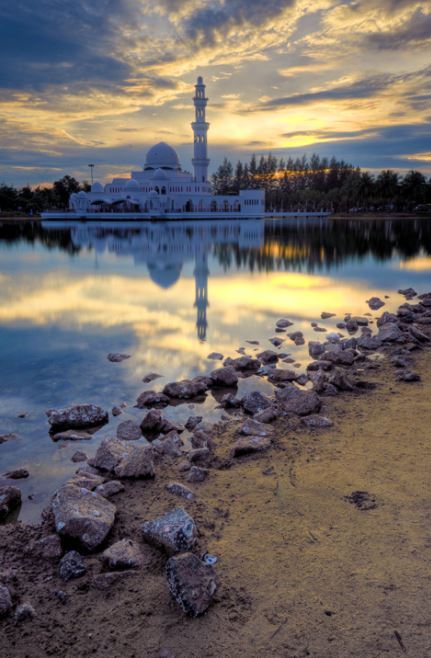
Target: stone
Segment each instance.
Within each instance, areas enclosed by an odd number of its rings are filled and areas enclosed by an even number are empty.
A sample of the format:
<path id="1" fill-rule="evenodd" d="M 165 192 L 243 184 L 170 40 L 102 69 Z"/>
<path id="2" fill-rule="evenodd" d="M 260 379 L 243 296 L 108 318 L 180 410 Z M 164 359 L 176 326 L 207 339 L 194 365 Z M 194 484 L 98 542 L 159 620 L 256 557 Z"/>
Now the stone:
<path id="1" fill-rule="evenodd" d="M 412 337 L 416 340 L 420 342 L 430 342 L 430 338 L 413 324 L 409 326 L 409 331 Z"/>
<path id="2" fill-rule="evenodd" d="M 206 478 L 208 474 L 208 469 L 196 466 L 192 466 L 188 472 L 186 479 L 189 483 L 198 483 L 203 482 Z"/>
<path id="3" fill-rule="evenodd" d="M 375 496 L 371 495 L 365 491 L 355 491 L 349 495 L 344 497 L 344 500 L 353 504 L 361 511 L 368 511 L 376 508 L 377 504 Z"/>
<path id="4" fill-rule="evenodd" d="M 171 482 L 166 485 L 167 491 L 172 494 L 178 496 L 185 498 L 187 500 L 191 501 L 195 500 L 195 495 L 193 491 L 184 485 L 180 483 L 175 482 Z"/>
<path id="5" fill-rule="evenodd" d="M 151 409 L 146 415 L 143 419 L 140 425 L 140 429 L 145 436 L 154 436 L 160 433 L 162 428 L 163 422 L 162 416 L 160 410 L 156 409 Z"/>
<path id="6" fill-rule="evenodd" d="M 137 445 L 133 443 L 112 438 L 105 438 L 98 447 L 95 457 L 91 461 L 91 465 L 103 471 L 107 471 L 119 477 L 130 478 L 150 478 L 154 477 L 154 473 L 153 452 L 151 446 Z"/>
<path id="7" fill-rule="evenodd" d="M 323 429 L 328 428 L 333 426 L 333 422 L 326 417 L 314 414 L 308 416 L 301 419 L 301 421 L 304 425 L 310 429 Z"/>
<path id="8" fill-rule="evenodd" d="M 122 414 L 122 410 L 120 407 L 116 406 L 114 406 L 111 410 L 111 412 L 112 416 L 116 417 Z"/>
<path id="9" fill-rule="evenodd" d="M 275 394 L 277 399 L 282 405 L 284 410 L 300 416 L 308 415 L 319 411 L 321 406 L 321 400 L 315 391 L 302 391 L 293 385 L 289 385 L 282 389 L 278 389 Z"/>
<path id="10" fill-rule="evenodd" d="M 213 387 L 233 387 L 237 385 L 238 381 L 238 376 L 235 370 L 232 366 L 226 366 L 210 372 L 210 376 Z"/>
<path id="11" fill-rule="evenodd" d="M 106 538 L 114 523 L 116 511 L 115 506 L 99 494 L 72 484 L 67 483 L 55 493 L 51 506 L 54 517 L 56 530 L 58 534 L 71 540 L 76 540 L 86 551 L 94 551 Z"/>
<path id="12" fill-rule="evenodd" d="M 274 368 L 269 372 L 268 381 L 274 384 L 277 384 L 287 382 L 291 382 L 296 380 L 298 375 L 294 370 Z"/>
<path id="13" fill-rule="evenodd" d="M 28 478 L 30 474 L 28 470 L 24 468 L 18 468 L 20 469 L 15 469 L 11 471 L 6 472 L 3 477 L 16 480 L 19 479 L 24 479 Z"/>
<path id="14" fill-rule="evenodd" d="M 276 327 L 284 329 L 289 327 L 293 325 L 293 322 L 292 322 L 286 318 L 280 318 L 276 323 Z"/>
<path id="15" fill-rule="evenodd" d="M 36 557 L 51 560 L 59 559 L 63 555 L 63 551 L 60 539 L 57 534 L 51 534 L 31 542 L 28 549 L 29 553 Z"/>
<path id="16" fill-rule="evenodd" d="M 279 360 L 279 356 L 277 353 L 272 350 L 264 350 L 264 351 L 258 354 L 257 356 L 260 361 L 264 364 L 275 363 Z"/>
<path id="17" fill-rule="evenodd" d="M 273 428 L 258 421 L 254 419 L 247 419 L 241 426 L 238 433 L 248 436 L 258 436 L 262 437 L 271 436 L 273 433 Z"/>
<path id="18" fill-rule="evenodd" d="M 122 581 L 135 574 L 134 570 L 124 570 L 122 571 L 117 571 L 101 573 L 94 576 L 91 583 L 94 588 L 103 591 L 107 590 L 111 591 L 114 585 Z"/>
<path id="19" fill-rule="evenodd" d="M 367 302 L 368 305 L 371 310 L 377 310 L 386 304 L 380 298 L 376 297 L 371 297 Z"/>
<path id="20" fill-rule="evenodd" d="M 417 292 L 411 287 L 407 288 L 398 290 L 398 293 L 410 299 L 416 296 L 417 296 Z"/>
<path id="21" fill-rule="evenodd" d="M 82 404 L 59 409 L 50 409 L 46 411 L 47 418 L 52 432 L 63 429 L 84 429 L 88 427 L 93 427 L 101 425 L 108 421 L 108 412 L 99 406 L 92 404 Z"/>
<path id="22" fill-rule="evenodd" d="M 92 434 L 84 430 L 76 430 L 73 429 L 69 430 L 61 431 L 52 435 L 52 441 L 58 441 L 62 440 L 67 441 L 75 441 L 88 440 L 92 439 Z"/>
<path id="23" fill-rule="evenodd" d="M 312 358 L 316 358 L 318 357 L 325 352 L 325 345 L 317 341 L 310 341 L 308 344 L 308 348 L 309 354 Z"/>
<path id="24" fill-rule="evenodd" d="M 397 375 L 397 379 L 398 381 L 402 381 L 407 383 L 411 383 L 421 381 L 421 378 L 419 374 L 409 370 L 402 370 L 404 371 L 400 371 Z"/>
<path id="25" fill-rule="evenodd" d="M 227 394 L 223 395 L 220 404 L 223 408 L 228 409 L 235 409 L 240 407 L 241 405 L 241 399 L 230 393 Z"/>
<path id="26" fill-rule="evenodd" d="M 208 360 L 222 360 L 223 358 L 223 354 L 216 352 L 211 352 L 207 357 Z"/>
<path id="27" fill-rule="evenodd" d="M 289 333 L 288 336 L 296 345 L 301 345 L 305 344 L 304 334 L 300 331 L 296 331 L 296 332 Z"/>
<path id="28" fill-rule="evenodd" d="M 379 327 L 387 323 L 391 322 L 395 323 L 399 320 L 395 314 L 385 311 L 380 318 L 377 319 L 377 326 Z"/>
<path id="29" fill-rule="evenodd" d="M 81 577 L 86 574 L 87 570 L 83 557 L 76 550 L 72 550 L 67 553 L 64 556 L 61 560 L 59 566 L 59 574 L 61 579 L 66 582 Z"/>
<path id="30" fill-rule="evenodd" d="M 11 595 L 9 589 L 5 586 L 0 584 L 0 619 L 5 617 L 11 612 L 12 608 L 12 600 Z"/>
<path id="31" fill-rule="evenodd" d="M 193 549 L 197 542 L 197 530 L 193 519 L 186 511 L 181 508 L 174 508 L 162 516 L 152 520 L 145 521 L 141 527 L 141 532 L 144 539 L 149 543 L 165 549 L 168 554 L 172 555 L 176 553 Z"/>
<path id="32" fill-rule="evenodd" d="M 198 462 L 208 463 L 211 456 L 210 450 L 206 447 L 197 448 L 189 451 L 188 456 L 191 463 Z"/>
<path id="33" fill-rule="evenodd" d="M 213 567 L 205 564 L 195 555 L 189 552 L 180 555 L 172 557 L 168 560 L 166 568 L 167 578 L 169 589 L 174 599 L 181 606 L 185 613 L 193 617 L 197 617 L 203 614 L 208 608 L 213 600 L 217 587 L 217 581 L 215 571 Z"/>
<path id="34" fill-rule="evenodd" d="M 166 435 L 163 439 L 159 440 L 156 448 L 158 452 L 164 455 L 175 458 L 183 455 L 184 442 L 176 431 L 172 431 Z"/>
<path id="35" fill-rule="evenodd" d="M 271 401 L 265 396 L 257 391 L 253 391 L 255 392 L 250 393 L 243 397 L 242 402 L 242 406 L 245 412 L 252 415 L 256 414 L 258 412 L 271 406 Z"/>
<path id="36" fill-rule="evenodd" d="M 346 329 L 346 323 L 344 322 L 340 322 L 336 324 L 336 326 L 337 328 L 342 330 Z"/>
<path id="37" fill-rule="evenodd" d="M 106 549 L 102 554 L 100 558 L 105 567 L 114 570 L 135 569 L 141 567 L 143 563 L 143 557 L 142 552 L 138 544 L 131 539 L 125 538 L 115 543 Z"/>
<path id="38" fill-rule="evenodd" d="M 69 483 L 81 488 L 89 489 L 91 491 L 95 490 L 98 486 L 104 483 L 104 478 L 99 475 L 88 472 L 86 473 L 76 473 L 71 480 L 68 481 Z"/>
<path id="39" fill-rule="evenodd" d="M 351 319 L 350 319 L 346 321 L 346 328 L 349 333 L 355 333 L 358 329 L 358 323 L 355 321 Z"/>
<path id="40" fill-rule="evenodd" d="M 336 314 L 334 313 L 326 312 L 322 312 L 321 315 L 321 319 L 328 319 L 332 317 L 335 317 Z"/>
<path id="41" fill-rule="evenodd" d="M 277 409 L 273 406 L 270 406 L 257 412 L 253 416 L 254 420 L 258 421 L 258 422 L 267 424 L 272 422 L 278 417 L 279 413 Z"/>
<path id="42" fill-rule="evenodd" d="M 247 355 L 244 355 L 235 359 L 229 358 L 224 361 L 224 366 L 230 366 L 239 371 L 247 371 L 254 372 L 258 370 L 261 366 L 261 362 L 257 359 L 251 357 Z"/>
<path id="43" fill-rule="evenodd" d="M 72 462 L 77 463 L 87 461 L 88 457 L 83 451 L 77 451 L 72 455 L 71 460 Z"/>
<path id="44" fill-rule="evenodd" d="M 124 491 L 125 489 L 124 485 L 119 481 L 115 480 L 111 480 L 97 486 L 95 490 L 96 492 L 105 498 L 109 498 L 115 495 Z"/>
<path id="45" fill-rule="evenodd" d="M 202 416 L 190 416 L 186 422 L 185 427 L 188 431 L 192 431 L 202 422 L 203 418 Z"/>
<path id="46" fill-rule="evenodd" d="M 272 337 L 274 338 L 270 338 L 269 341 L 270 342 L 276 347 L 279 347 L 284 341 L 284 339 L 281 339 L 277 337 Z"/>
<path id="47" fill-rule="evenodd" d="M 107 358 L 110 362 L 117 363 L 130 358 L 130 355 L 121 353 L 108 353 Z"/>
<path id="48" fill-rule="evenodd" d="M 11 486 L 4 485 L 6 486 L 0 486 L 0 521 L 4 521 L 11 512 L 16 509 L 21 505 L 21 492 L 18 488 Z"/>
<path id="49" fill-rule="evenodd" d="M 156 392 L 152 390 L 141 393 L 137 399 L 136 407 L 140 408 L 151 407 L 163 407 L 168 405 L 170 400 L 168 396 L 160 392 Z"/>
<path id="50" fill-rule="evenodd" d="M 336 387 L 336 389 L 343 391 L 354 391 L 354 385 L 349 378 L 345 372 L 339 368 L 336 368 L 330 375 L 328 379 L 329 384 Z"/>
<path id="51" fill-rule="evenodd" d="M 375 350 L 379 348 L 382 343 L 380 339 L 376 336 L 372 336 L 365 334 L 358 338 L 357 342 L 357 346 L 363 349 L 371 350 Z"/>
<path id="52" fill-rule="evenodd" d="M 197 429 L 194 433 L 191 438 L 191 444 L 194 449 L 206 447 L 207 449 L 212 443 L 212 439 L 209 433 L 202 429 Z"/>
<path id="53" fill-rule="evenodd" d="M 1 434 L 0 437 L 0 445 L 4 443 L 8 442 L 12 440 L 16 440 L 17 438 L 16 434 L 12 433 L 7 433 L 9 434 Z"/>
<path id="54" fill-rule="evenodd" d="M 398 325 L 392 322 L 387 323 L 380 326 L 379 331 L 377 335 L 378 339 L 383 342 L 392 342 L 399 341 L 403 336 L 402 332 L 399 328 Z"/>
<path id="55" fill-rule="evenodd" d="M 192 399 L 201 396 L 206 392 L 208 387 L 206 385 L 200 378 L 195 380 L 184 380 L 177 382 L 173 382 L 166 385 L 163 390 L 163 393 L 170 398 L 177 399 Z"/>
<path id="56" fill-rule="evenodd" d="M 118 439 L 125 441 L 131 441 L 141 439 L 142 435 L 141 429 L 138 424 L 131 420 L 127 420 L 120 423 L 117 427 L 116 434 Z"/>
<path id="57" fill-rule="evenodd" d="M 233 445 L 230 453 L 232 457 L 237 457 L 257 452 L 261 452 L 265 451 L 269 449 L 271 445 L 271 438 L 267 437 L 257 436 L 246 436 L 248 437 L 243 437 L 237 440 Z"/>
<path id="58" fill-rule="evenodd" d="M 352 365 L 355 359 L 356 355 L 355 350 L 351 349 L 341 349 L 334 351 L 325 351 L 321 356 L 321 360 L 328 361 L 334 364 L 348 366 Z"/>
<path id="59" fill-rule="evenodd" d="M 150 383 L 155 380 L 163 376 L 157 373 L 149 373 L 144 377 L 142 381 L 145 383 Z"/>
<path id="60" fill-rule="evenodd" d="M 16 608 L 14 617 L 17 623 L 21 623 L 32 619 L 37 615 L 32 605 L 28 602 L 23 602 L 25 603 L 19 604 Z"/>

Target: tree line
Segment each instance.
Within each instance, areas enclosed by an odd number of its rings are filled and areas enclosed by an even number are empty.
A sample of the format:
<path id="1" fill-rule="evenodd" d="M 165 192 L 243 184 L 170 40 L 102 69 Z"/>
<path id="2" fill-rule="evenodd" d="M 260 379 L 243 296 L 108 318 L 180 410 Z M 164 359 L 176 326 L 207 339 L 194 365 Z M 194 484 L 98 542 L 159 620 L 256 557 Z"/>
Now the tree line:
<path id="1" fill-rule="evenodd" d="M 53 183 L 51 187 L 45 187 L 39 186 L 34 189 L 27 185 L 21 188 L 16 188 L 12 186 L 4 184 L 0 184 L 0 212 L 7 212 L 14 213 L 21 212 L 27 214 L 36 214 L 48 209 L 62 209 L 68 207 L 69 199 L 70 194 L 82 190 L 86 191 L 90 189 L 90 185 L 86 182 L 81 183 L 71 176 L 66 175 Z"/>

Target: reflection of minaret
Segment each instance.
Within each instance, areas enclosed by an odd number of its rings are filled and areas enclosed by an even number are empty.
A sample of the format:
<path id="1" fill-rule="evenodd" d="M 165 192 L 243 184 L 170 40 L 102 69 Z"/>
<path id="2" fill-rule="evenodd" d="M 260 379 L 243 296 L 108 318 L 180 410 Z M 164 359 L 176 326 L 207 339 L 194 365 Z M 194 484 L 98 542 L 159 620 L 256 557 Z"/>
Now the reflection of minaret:
<path id="1" fill-rule="evenodd" d="M 207 253 L 206 249 L 197 251 L 195 259 L 195 268 L 194 272 L 195 280 L 195 306 L 197 309 L 197 333 L 200 340 L 206 340 L 207 320 L 207 307 L 209 306 L 208 297 L 208 278 L 209 272 L 208 268 Z"/>

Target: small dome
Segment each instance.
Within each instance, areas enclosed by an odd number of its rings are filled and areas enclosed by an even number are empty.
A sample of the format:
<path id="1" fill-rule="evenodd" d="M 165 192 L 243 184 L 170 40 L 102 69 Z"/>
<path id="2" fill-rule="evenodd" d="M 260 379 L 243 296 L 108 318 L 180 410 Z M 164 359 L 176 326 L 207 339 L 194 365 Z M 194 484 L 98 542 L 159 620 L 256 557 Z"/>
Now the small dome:
<path id="1" fill-rule="evenodd" d="M 144 169 L 147 170 L 157 169 L 176 170 L 180 170 L 180 165 L 177 153 L 172 147 L 164 142 L 160 142 L 151 148 L 148 152 L 146 158 Z"/>
<path id="2" fill-rule="evenodd" d="M 139 188 L 139 184 L 135 179 L 131 179 L 126 183 L 125 188 L 127 190 L 138 190 Z"/>
<path id="3" fill-rule="evenodd" d="M 165 170 L 158 168 L 160 169 L 156 169 L 154 173 L 151 177 L 151 180 L 169 180 L 169 178 Z"/>
<path id="4" fill-rule="evenodd" d="M 78 196 L 81 198 L 86 198 L 87 196 L 86 192 L 82 190 L 78 193 Z"/>
<path id="5" fill-rule="evenodd" d="M 91 187 L 91 192 L 99 193 L 104 192 L 104 188 L 103 187 L 99 181 L 94 182 Z"/>

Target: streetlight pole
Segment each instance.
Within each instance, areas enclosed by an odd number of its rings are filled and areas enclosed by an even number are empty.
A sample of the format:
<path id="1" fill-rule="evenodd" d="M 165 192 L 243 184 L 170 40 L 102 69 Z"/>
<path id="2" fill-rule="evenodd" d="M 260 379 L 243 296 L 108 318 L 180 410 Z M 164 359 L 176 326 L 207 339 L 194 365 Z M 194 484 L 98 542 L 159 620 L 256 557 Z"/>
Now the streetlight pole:
<path id="1" fill-rule="evenodd" d="M 91 184 L 93 184 L 93 170 L 95 166 L 95 164 L 88 164 L 89 169 L 90 167 L 91 175 Z"/>

